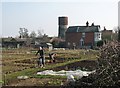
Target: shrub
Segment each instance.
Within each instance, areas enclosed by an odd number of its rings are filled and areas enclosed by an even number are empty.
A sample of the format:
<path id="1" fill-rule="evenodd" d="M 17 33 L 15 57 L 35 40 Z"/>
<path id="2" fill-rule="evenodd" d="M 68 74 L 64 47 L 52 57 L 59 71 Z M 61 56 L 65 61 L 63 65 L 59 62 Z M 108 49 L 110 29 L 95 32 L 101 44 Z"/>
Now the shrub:
<path id="1" fill-rule="evenodd" d="M 116 88 L 119 88 L 120 84 L 120 73 L 119 75 L 120 71 L 120 43 L 116 43 L 112 42 L 113 43 L 110 43 L 103 47 L 101 49 L 100 57 L 98 59 L 98 65 L 96 69 L 96 72 L 92 74 L 87 77 L 83 77 L 83 78 L 78 80 L 74 83 L 70 83 L 67 85 L 70 85 L 74 87 L 77 86 L 116 86 Z"/>
<path id="2" fill-rule="evenodd" d="M 103 41 L 101 40 L 102 41 L 98 41 L 97 44 L 98 47 L 103 46 Z"/>

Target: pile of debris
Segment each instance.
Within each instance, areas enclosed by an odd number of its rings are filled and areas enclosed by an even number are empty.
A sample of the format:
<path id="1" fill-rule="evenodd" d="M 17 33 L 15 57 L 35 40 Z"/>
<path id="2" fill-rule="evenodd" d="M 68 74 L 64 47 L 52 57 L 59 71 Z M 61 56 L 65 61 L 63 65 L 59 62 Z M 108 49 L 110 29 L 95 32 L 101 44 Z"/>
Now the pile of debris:
<path id="1" fill-rule="evenodd" d="M 120 86 L 120 43 L 116 42 L 112 42 L 102 47 L 101 50 L 100 55 L 98 59 L 98 65 L 96 69 L 96 72 L 86 77 L 82 77 L 82 78 L 74 82 L 67 84 L 70 86 L 74 86 L 72 87 L 79 86 L 116 86 L 116 88 Z"/>

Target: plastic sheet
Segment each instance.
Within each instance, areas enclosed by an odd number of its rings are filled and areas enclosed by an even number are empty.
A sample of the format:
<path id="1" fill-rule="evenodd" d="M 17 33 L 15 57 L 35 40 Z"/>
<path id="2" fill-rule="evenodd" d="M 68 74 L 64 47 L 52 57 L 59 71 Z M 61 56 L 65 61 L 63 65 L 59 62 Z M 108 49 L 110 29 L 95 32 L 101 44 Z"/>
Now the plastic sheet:
<path id="1" fill-rule="evenodd" d="M 83 76 L 87 76 L 92 73 L 96 71 L 95 70 L 93 71 L 83 71 L 81 70 L 69 71 L 62 70 L 60 71 L 46 70 L 45 71 L 39 72 L 37 72 L 37 75 L 56 75 L 63 76 L 67 76 L 67 80 L 74 81 L 75 81 L 74 77 L 76 77 L 78 79 L 82 78 Z"/>

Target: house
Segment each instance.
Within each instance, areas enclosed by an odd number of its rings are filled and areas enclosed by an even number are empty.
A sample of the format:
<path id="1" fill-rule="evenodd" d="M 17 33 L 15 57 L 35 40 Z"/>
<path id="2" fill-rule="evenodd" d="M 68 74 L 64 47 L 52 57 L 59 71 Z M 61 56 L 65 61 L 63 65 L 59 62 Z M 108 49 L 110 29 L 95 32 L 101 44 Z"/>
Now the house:
<path id="1" fill-rule="evenodd" d="M 50 43 L 46 43 L 48 47 L 48 49 L 49 51 L 53 50 L 53 45 Z"/>
<path id="2" fill-rule="evenodd" d="M 43 37 L 31 38 L 16 38 L 10 37 L 6 38 L 2 38 L 2 47 L 9 48 L 17 48 L 26 47 L 39 48 L 41 46 L 46 47 L 50 46 L 46 44 L 49 43 L 51 38 L 47 37 L 49 36 L 44 35 Z"/>
<path id="3" fill-rule="evenodd" d="M 61 38 L 57 37 L 53 37 L 50 41 L 51 44 L 53 44 L 53 48 L 65 48 L 66 47 L 65 44 L 65 40 Z"/>
<path id="4" fill-rule="evenodd" d="M 107 30 L 104 26 L 104 30 L 102 30 L 102 40 L 106 40 L 104 41 L 108 40 L 112 40 L 113 38 L 113 31 L 111 30 Z"/>
<path id="5" fill-rule="evenodd" d="M 2 47 L 7 48 L 18 48 L 22 47 L 26 45 L 26 39 L 15 38 L 9 37 L 7 38 L 2 38 Z"/>
<path id="6" fill-rule="evenodd" d="M 32 39 L 31 46 L 35 48 L 39 48 L 40 46 L 44 46 L 42 47 L 48 48 L 49 45 L 46 43 L 50 43 L 50 40 L 51 38 L 45 35 L 41 37 L 39 37 Z"/>
<path id="7" fill-rule="evenodd" d="M 86 26 L 69 26 L 66 32 L 66 46 L 69 48 L 84 48 L 85 47 L 90 48 L 92 46 L 96 46 L 96 43 L 101 40 L 101 38 L 100 25 L 94 25 L 94 24 L 93 22 L 91 26 L 89 26 L 88 20 L 86 23 Z"/>

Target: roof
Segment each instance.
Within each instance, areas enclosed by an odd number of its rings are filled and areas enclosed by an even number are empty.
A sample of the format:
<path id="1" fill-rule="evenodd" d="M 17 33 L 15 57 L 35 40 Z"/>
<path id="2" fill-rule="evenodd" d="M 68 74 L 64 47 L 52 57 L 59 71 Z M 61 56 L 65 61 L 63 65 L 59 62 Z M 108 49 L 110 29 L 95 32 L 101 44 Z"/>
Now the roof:
<path id="1" fill-rule="evenodd" d="M 111 32 L 112 34 L 112 30 L 102 30 L 102 32 Z"/>
<path id="2" fill-rule="evenodd" d="M 7 42 L 14 42 L 12 41 L 17 42 L 21 42 L 26 41 L 26 39 L 14 38 L 10 37 L 8 38 L 2 38 L 2 41 Z"/>
<path id="3" fill-rule="evenodd" d="M 99 32 L 100 30 L 99 31 L 100 27 L 99 25 L 94 25 L 96 26 L 70 26 L 67 30 L 66 32 L 68 33 L 71 32 Z"/>
<path id="4" fill-rule="evenodd" d="M 49 46 L 53 45 L 50 43 L 49 43 L 45 43 Z"/>
<path id="5" fill-rule="evenodd" d="M 60 38 L 54 37 L 49 41 L 51 42 L 55 41 L 56 42 L 64 42 L 65 40 Z"/>

